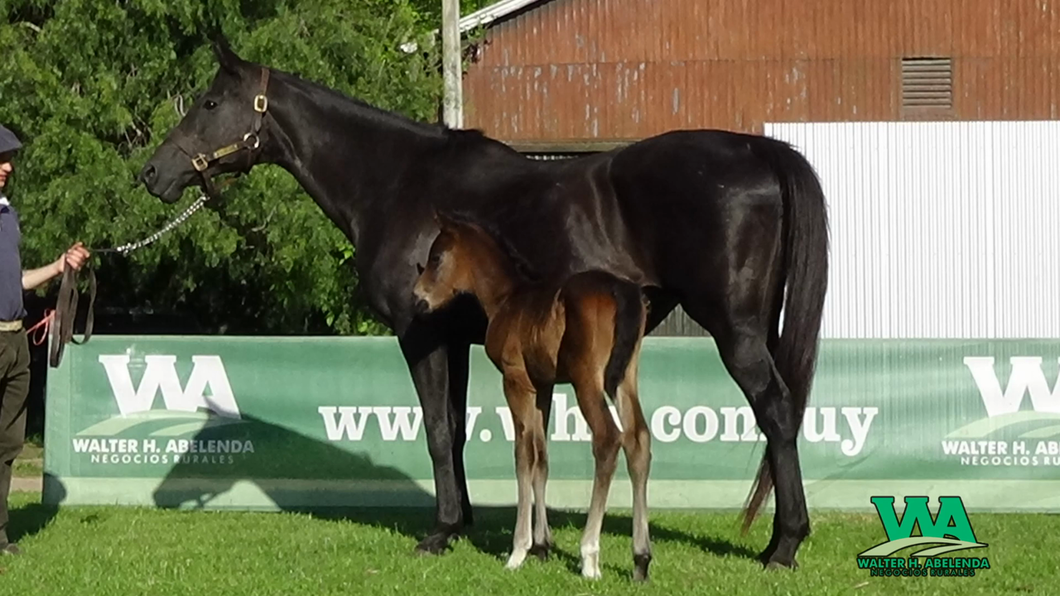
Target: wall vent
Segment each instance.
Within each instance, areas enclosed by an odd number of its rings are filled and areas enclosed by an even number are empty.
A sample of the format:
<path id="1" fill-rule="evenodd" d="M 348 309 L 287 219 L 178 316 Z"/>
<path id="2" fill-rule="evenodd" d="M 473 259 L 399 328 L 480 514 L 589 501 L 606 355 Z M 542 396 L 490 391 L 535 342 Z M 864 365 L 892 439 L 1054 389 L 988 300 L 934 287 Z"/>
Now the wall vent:
<path id="1" fill-rule="evenodd" d="M 910 116 L 941 116 L 952 115 L 953 107 L 953 81 L 952 58 L 902 58 L 901 98 L 903 114 Z"/>

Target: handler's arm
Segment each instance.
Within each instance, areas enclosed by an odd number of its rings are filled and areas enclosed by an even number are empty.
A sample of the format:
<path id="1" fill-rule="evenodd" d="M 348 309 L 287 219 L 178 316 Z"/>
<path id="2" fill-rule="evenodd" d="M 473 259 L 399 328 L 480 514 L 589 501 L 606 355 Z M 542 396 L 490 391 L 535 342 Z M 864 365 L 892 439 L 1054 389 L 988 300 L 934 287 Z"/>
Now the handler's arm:
<path id="1" fill-rule="evenodd" d="M 23 271 L 22 284 L 24 290 L 32 290 L 49 281 L 63 272 L 66 266 L 72 267 L 76 270 L 80 268 L 89 257 L 89 253 L 83 246 L 81 242 L 77 242 L 54 262 L 44 267 Z"/>
<path id="2" fill-rule="evenodd" d="M 49 281 L 61 273 L 60 262 L 54 262 L 44 267 L 23 271 L 22 280 L 23 289 L 28 291 L 36 288 Z"/>

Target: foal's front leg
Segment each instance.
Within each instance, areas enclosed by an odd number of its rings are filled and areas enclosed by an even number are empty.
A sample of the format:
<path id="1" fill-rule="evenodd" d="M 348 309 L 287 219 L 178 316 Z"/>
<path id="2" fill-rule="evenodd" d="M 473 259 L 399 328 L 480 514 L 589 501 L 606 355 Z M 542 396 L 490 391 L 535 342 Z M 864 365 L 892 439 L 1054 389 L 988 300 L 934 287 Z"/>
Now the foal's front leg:
<path id="1" fill-rule="evenodd" d="M 534 502 L 533 545 L 532 549 L 539 558 L 546 559 L 553 545 L 552 537 L 547 517 L 546 487 L 549 473 L 547 446 L 547 429 L 549 425 L 554 385 L 548 384 L 536 387 L 536 403 L 534 436 L 535 460 L 533 483 Z"/>
<path id="2" fill-rule="evenodd" d="M 518 493 L 516 525 L 513 536 L 513 548 L 506 565 L 507 569 L 516 569 L 522 565 L 532 545 L 531 526 L 531 503 L 536 451 L 534 445 L 535 391 L 525 373 L 506 373 L 504 377 L 504 390 L 511 414 L 515 431 L 515 465 Z"/>

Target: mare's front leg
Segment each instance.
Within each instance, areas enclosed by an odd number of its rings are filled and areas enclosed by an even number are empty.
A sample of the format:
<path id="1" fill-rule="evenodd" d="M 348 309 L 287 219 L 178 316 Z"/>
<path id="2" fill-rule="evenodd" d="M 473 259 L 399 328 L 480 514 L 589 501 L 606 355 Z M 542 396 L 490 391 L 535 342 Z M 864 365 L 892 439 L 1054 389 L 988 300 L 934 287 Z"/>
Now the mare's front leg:
<path id="1" fill-rule="evenodd" d="M 432 462 L 436 493 L 436 520 L 434 530 L 417 545 L 417 552 L 437 554 L 447 549 L 451 541 L 459 535 L 464 528 L 463 504 L 466 487 L 460 484 L 461 469 L 454 460 L 457 431 L 464 426 L 458 422 L 449 393 L 449 350 L 437 325 L 418 319 L 412 319 L 399 335 L 399 342 L 410 371 L 422 410 L 428 449 Z"/>

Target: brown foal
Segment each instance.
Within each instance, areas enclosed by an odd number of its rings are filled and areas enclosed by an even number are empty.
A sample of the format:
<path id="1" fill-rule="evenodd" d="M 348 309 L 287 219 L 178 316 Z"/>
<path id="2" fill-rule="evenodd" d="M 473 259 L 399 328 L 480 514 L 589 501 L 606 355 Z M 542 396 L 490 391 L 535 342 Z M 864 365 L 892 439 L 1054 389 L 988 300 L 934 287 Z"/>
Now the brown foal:
<path id="1" fill-rule="evenodd" d="M 467 215 L 436 215 L 441 231 L 431 246 L 427 266 L 421 269 L 414 291 L 418 312 L 425 314 L 442 308 L 459 294 L 471 294 L 477 299 L 489 319 L 484 350 L 503 376 L 503 388 L 515 427 L 515 462 L 518 491 L 517 517 L 512 550 L 506 566 L 512 570 L 521 566 L 531 549 L 544 558 L 553 544 L 546 514 L 545 493 L 548 471 L 546 436 L 554 384 L 572 383 L 580 409 L 591 430 L 595 475 L 589 512 L 581 543 L 582 576 L 593 578 L 601 577 L 599 539 L 608 496 L 620 447 L 625 451 L 633 493 L 633 541 L 634 579 L 646 581 L 651 555 L 647 514 L 647 483 L 650 466 L 650 435 L 637 396 L 637 367 L 647 308 L 638 285 L 598 270 L 575 274 L 559 285 L 536 282 L 524 261 L 501 237 Z M 620 429 L 606 404 L 605 393 L 616 403 Z M 531 492 L 533 497 L 535 522 L 531 536 Z"/>

